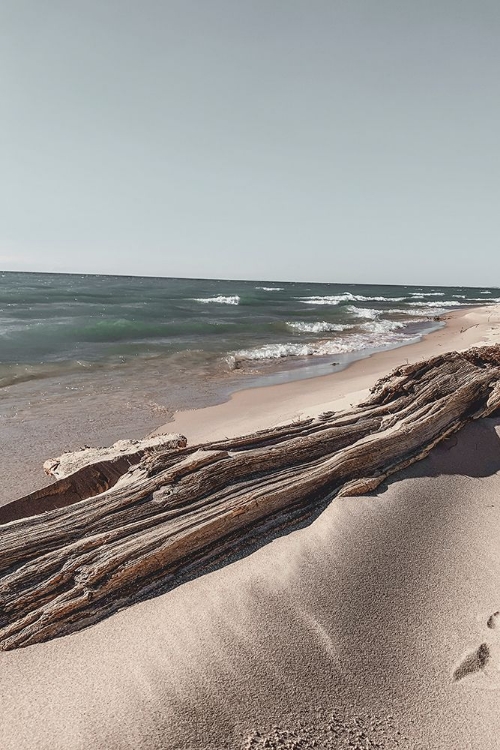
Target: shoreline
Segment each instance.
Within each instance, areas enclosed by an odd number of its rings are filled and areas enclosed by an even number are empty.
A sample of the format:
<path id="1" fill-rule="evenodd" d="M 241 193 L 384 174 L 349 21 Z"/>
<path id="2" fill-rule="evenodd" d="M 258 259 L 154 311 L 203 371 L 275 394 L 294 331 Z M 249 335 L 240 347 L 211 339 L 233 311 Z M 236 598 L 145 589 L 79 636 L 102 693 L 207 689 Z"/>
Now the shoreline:
<path id="1" fill-rule="evenodd" d="M 171 432 L 179 432 L 187 437 L 189 444 L 235 437 L 244 434 L 315 416 L 325 411 L 340 410 L 358 404 L 364 399 L 375 382 L 401 364 L 411 363 L 449 351 L 466 349 L 472 346 L 500 342 L 500 305 L 496 304 L 452 311 L 443 316 L 445 325 L 439 329 L 423 335 L 419 341 L 374 353 L 355 360 L 339 371 L 270 385 L 254 386 L 232 392 L 227 400 L 216 405 L 176 412 L 171 420 L 152 431 L 148 436 L 154 436 Z M 499 332 L 495 338 L 495 325 Z"/>

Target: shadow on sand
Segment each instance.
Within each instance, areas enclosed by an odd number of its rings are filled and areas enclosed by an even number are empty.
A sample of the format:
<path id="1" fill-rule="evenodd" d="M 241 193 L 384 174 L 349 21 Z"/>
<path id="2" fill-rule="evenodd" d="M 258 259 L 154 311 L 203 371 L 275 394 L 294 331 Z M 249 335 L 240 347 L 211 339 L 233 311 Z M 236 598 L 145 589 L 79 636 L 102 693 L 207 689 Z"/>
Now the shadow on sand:
<path id="1" fill-rule="evenodd" d="M 385 493 L 392 485 L 406 479 L 436 477 L 444 475 L 458 475 L 478 478 L 491 476 L 500 471 L 500 415 L 469 423 L 459 432 L 435 447 L 426 458 L 406 469 L 395 473 L 370 495 L 374 500 Z M 244 533 L 240 532 L 226 538 L 223 549 L 205 550 L 203 555 L 188 562 L 176 576 L 174 581 L 170 580 L 160 585 L 156 584 L 154 591 L 140 595 L 135 601 L 143 601 L 168 592 L 189 581 L 214 571 L 248 556 L 276 539 L 309 526 L 321 515 L 336 497 L 330 495 L 306 506 L 289 509 Z M 356 502 L 356 496 L 345 500 Z"/>

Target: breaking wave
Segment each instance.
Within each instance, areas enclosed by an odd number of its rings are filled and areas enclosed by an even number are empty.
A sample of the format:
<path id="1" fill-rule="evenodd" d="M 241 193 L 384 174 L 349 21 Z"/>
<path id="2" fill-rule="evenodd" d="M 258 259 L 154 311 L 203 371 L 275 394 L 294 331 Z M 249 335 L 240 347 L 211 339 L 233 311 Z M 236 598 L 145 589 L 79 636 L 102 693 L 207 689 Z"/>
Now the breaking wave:
<path id="1" fill-rule="evenodd" d="M 236 369 L 246 362 L 270 361 L 287 358 L 320 357 L 330 356 L 338 354 L 345 354 L 371 348 L 382 348 L 416 341 L 419 337 L 414 335 L 408 336 L 403 333 L 387 330 L 374 330 L 369 333 L 352 335 L 332 340 L 324 340 L 308 344 L 292 343 L 269 344 L 258 347 L 236 351 L 226 357 L 226 361 L 231 369 Z M 381 337 L 381 333 L 385 333 L 385 337 Z"/>
<path id="2" fill-rule="evenodd" d="M 348 312 L 360 318 L 367 319 L 376 319 L 385 311 L 373 309 L 357 307 L 352 305 L 346 308 Z"/>
<path id="3" fill-rule="evenodd" d="M 417 318 L 422 322 L 430 318 L 446 312 L 446 308 L 442 308 L 442 303 L 430 302 L 415 302 L 410 304 L 419 309 L 399 308 L 394 308 L 382 310 L 352 306 L 347 307 L 348 312 L 364 320 L 374 321 L 371 323 L 366 323 L 361 326 L 367 330 L 383 332 L 390 330 L 395 330 L 408 325 L 408 322 L 387 320 L 380 317 L 383 315 L 403 315 Z M 426 313 L 426 308 L 429 308 Z"/>
<path id="4" fill-rule="evenodd" d="M 337 295 L 314 296 L 304 297 L 297 297 L 298 300 L 305 304 L 316 305 L 337 305 L 343 302 L 373 301 L 386 302 L 391 302 L 404 301 L 407 297 L 394 297 L 374 296 L 354 295 L 348 292 Z"/>
<path id="5" fill-rule="evenodd" d="M 404 315 L 414 317 L 420 320 L 425 321 L 429 319 L 429 317 L 434 317 L 438 314 L 441 314 L 434 308 L 429 310 L 429 311 L 426 315 L 425 309 L 413 309 L 394 308 L 392 309 L 384 310 L 384 314 Z M 442 312 L 445 312 L 444 307 Z"/>
<path id="6" fill-rule="evenodd" d="M 480 302 L 485 303 L 488 305 L 498 303 L 500 302 L 500 298 L 490 298 L 486 300 L 485 299 L 480 297 L 481 298 L 468 298 L 467 303 L 462 303 L 464 304 L 468 304 L 468 305 L 472 302 Z"/>
<path id="7" fill-rule="evenodd" d="M 426 297 L 441 296 L 445 296 L 445 293 L 441 292 L 430 292 L 426 293 L 422 292 L 412 292 L 411 291 L 410 296 L 417 297 Z"/>
<path id="8" fill-rule="evenodd" d="M 440 308 L 445 309 L 444 305 L 448 304 L 441 301 L 413 301 L 408 303 L 408 305 L 417 307 L 426 308 Z M 450 307 L 454 307 L 463 305 L 464 303 L 457 301 L 451 301 L 448 303 Z"/>
<path id="9" fill-rule="evenodd" d="M 383 319 L 385 320 L 375 320 L 371 322 L 367 323 L 362 326 L 363 329 L 374 333 L 386 333 L 391 331 L 395 331 L 402 328 L 406 327 L 407 324 L 401 321 L 393 321 Z"/>
<path id="10" fill-rule="evenodd" d="M 228 296 L 218 295 L 218 296 L 206 298 L 195 298 L 194 301 L 205 304 L 212 303 L 232 305 L 238 305 L 240 301 L 240 297 L 238 295 L 234 295 Z"/>
<path id="11" fill-rule="evenodd" d="M 282 287 L 272 287 L 262 286 L 258 286 L 254 288 L 257 290 L 268 291 L 282 291 L 285 289 Z"/>
<path id="12" fill-rule="evenodd" d="M 344 328 L 357 328 L 360 332 L 337 337 L 333 339 L 323 339 L 318 341 L 305 343 L 292 342 L 282 343 L 272 343 L 252 348 L 242 349 L 231 353 L 226 357 L 226 361 L 231 369 L 236 369 L 245 363 L 270 361 L 288 358 L 321 357 L 350 353 L 366 349 L 382 348 L 414 342 L 419 339 L 419 335 L 406 333 L 402 330 L 408 326 L 406 322 L 375 318 L 357 326 L 344 326 Z M 322 328 L 312 329 L 312 325 L 327 326 L 334 325 L 324 322 L 313 324 L 301 324 L 308 325 L 307 329 L 295 329 L 310 332 L 333 330 Z M 366 310 L 370 313 L 378 311 Z M 302 325 L 288 323 L 287 325 Z"/>
<path id="13" fill-rule="evenodd" d="M 310 322 L 293 322 L 287 321 L 286 326 L 292 330 L 304 333 L 312 333 L 331 332 L 336 331 L 341 332 L 353 327 L 347 324 L 335 324 L 324 321 Z"/>

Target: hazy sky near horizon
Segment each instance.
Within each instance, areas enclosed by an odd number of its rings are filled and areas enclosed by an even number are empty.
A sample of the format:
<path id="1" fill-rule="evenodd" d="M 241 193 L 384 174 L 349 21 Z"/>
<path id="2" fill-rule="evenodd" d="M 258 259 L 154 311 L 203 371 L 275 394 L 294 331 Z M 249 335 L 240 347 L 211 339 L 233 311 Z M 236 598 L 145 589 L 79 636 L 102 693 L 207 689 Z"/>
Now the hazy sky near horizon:
<path id="1" fill-rule="evenodd" d="M 129 0 L 2 0 L 0 7 L 0 269 L 178 276 L 386 283 L 500 285 L 500 2 L 491 0 Z"/>

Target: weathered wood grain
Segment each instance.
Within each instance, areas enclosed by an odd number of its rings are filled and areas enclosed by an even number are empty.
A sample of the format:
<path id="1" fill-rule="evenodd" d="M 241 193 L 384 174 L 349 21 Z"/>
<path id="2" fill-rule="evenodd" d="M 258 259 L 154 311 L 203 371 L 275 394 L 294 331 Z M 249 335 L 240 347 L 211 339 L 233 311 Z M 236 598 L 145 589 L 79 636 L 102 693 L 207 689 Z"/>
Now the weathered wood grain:
<path id="1" fill-rule="evenodd" d="M 347 412 L 335 413 L 240 438 L 191 447 L 167 448 L 144 454 L 106 491 L 76 502 L 68 495 L 68 505 L 0 525 L 0 649 L 13 649 L 65 634 L 91 623 L 177 579 L 188 564 L 202 570 L 206 556 L 227 548 L 228 541 L 270 518 L 333 496 L 361 494 L 375 489 L 387 476 L 425 456 L 433 446 L 472 419 L 490 414 L 500 407 L 500 346 L 443 355 L 421 363 L 400 368 L 376 383 L 367 402 Z"/>
<path id="2" fill-rule="evenodd" d="M 164 454 L 171 448 L 184 447 L 187 441 L 184 436 L 176 434 L 168 434 L 142 440 L 127 440 L 119 441 L 109 448 L 84 448 L 72 453 L 66 453 L 56 459 L 50 459 L 45 462 L 43 467 L 46 474 L 58 478 L 51 484 L 0 507 L 0 525 L 5 523 L 73 504 L 81 500 L 101 493 L 114 486 L 119 479 L 147 453 L 160 449 Z"/>

